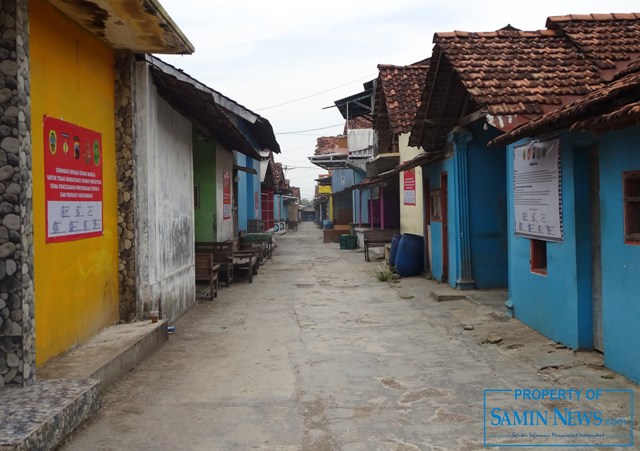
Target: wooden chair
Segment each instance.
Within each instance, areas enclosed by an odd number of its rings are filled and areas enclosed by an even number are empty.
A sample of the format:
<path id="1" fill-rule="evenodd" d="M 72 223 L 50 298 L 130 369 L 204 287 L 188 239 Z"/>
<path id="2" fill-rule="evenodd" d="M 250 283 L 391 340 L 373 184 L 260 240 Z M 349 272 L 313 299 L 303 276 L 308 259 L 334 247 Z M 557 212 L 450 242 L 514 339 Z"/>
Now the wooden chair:
<path id="1" fill-rule="evenodd" d="M 211 300 L 217 297 L 218 287 L 218 272 L 220 268 L 220 264 L 214 264 L 212 254 L 208 253 L 195 253 L 195 273 L 196 283 L 204 281 L 209 282 L 210 286 Z"/>
<path id="2" fill-rule="evenodd" d="M 195 247 L 196 253 L 207 253 L 212 255 L 213 263 L 220 266 L 220 271 L 224 278 L 228 288 L 230 286 L 233 280 L 233 243 L 229 241 L 227 242 L 196 242 Z"/>

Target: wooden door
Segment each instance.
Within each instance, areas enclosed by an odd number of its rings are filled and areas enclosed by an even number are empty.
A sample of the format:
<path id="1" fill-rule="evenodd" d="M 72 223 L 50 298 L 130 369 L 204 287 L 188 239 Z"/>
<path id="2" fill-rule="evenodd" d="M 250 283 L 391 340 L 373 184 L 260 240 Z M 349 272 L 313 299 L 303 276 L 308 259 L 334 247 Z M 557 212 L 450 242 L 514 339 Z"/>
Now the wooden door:
<path id="1" fill-rule="evenodd" d="M 442 281 L 448 281 L 449 277 L 449 259 L 448 236 L 448 208 L 447 210 L 448 202 L 448 189 L 447 191 L 448 174 L 444 171 L 441 175 L 441 199 L 440 197 L 441 205 L 442 229 L 442 262 L 443 272 Z"/>

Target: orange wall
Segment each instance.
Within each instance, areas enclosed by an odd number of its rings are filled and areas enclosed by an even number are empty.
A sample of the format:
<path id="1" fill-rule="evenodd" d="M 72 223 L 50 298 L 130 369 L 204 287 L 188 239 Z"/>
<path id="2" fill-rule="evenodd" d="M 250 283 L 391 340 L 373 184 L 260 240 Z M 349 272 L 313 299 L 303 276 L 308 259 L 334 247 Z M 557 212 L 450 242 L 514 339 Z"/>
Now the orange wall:
<path id="1" fill-rule="evenodd" d="M 35 288 L 36 363 L 40 365 L 50 358 L 91 337 L 102 328 L 115 322 L 118 317 L 118 283 L 117 190 L 115 160 L 114 85 L 114 51 L 65 16 L 44 0 L 30 0 L 31 109 L 33 156 L 34 260 Z M 45 225 L 43 115 L 51 116 L 102 133 L 103 153 L 103 214 L 104 236 L 61 243 L 45 243 Z"/>

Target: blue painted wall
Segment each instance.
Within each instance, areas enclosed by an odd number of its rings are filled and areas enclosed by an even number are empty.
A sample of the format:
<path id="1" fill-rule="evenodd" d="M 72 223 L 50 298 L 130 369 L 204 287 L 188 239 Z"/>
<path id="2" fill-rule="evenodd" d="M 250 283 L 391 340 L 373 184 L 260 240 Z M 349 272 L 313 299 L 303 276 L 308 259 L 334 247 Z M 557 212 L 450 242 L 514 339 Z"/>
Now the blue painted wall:
<path id="1" fill-rule="evenodd" d="M 239 178 L 238 183 L 238 193 L 234 194 L 238 196 L 238 226 L 239 230 L 247 230 L 248 219 L 254 219 L 261 218 L 261 213 L 260 204 L 261 200 L 260 191 L 261 190 L 259 176 L 255 174 L 251 174 L 243 171 L 236 171 Z M 235 160 L 237 165 L 254 169 L 259 175 L 259 162 L 245 155 L 235 152 Z M 256 217 L 256 191 L 258 194 L 258 214 Z"/>
<path id="2" fill-rule="evenodd" d="M 562 243 L 547 243 L 548 275 L 542 276 L 529 272 L 529 239 L 515 236 L 513 232 L 513 191 L 508 189 L 510 226 L 509 243 L 509 274 L 510 296 L 517 318 L 549 337 L 573 348 L 591 348 L 593 343 L 592 331 L 591 250 L 589 179 L 589 149 L 596 144 L 599 148 L 600 174 L 600 203 L 604 356 L 606 366 L 625 375 L 635 381 L 640 382 L 640 305 L 637 294 L 640 290 L 640 245 L 624 243 L 622 172 L 640 170 L 640 126 L 600 135 L 597 141 L 591 137 L 574 133 L 562 132 L 562 195 L 564 239 Z M 508 147 L 508 188 L 512 187 L 513 146 Z"/>
<path id="3" fill-rule="evenodd" d="M 470 128 L 473 138 L 466 149 L 469 216 L 469 237 L 471 252 L 471 273 L 477 288 L 487 288 L 506 287 L 508 280 L 508 250 L 506 172 L 506 160 L 503 148 L 487 148 L 487 142 L 499 134 L 491 127 L 487 132 L 479 125 Z M 452 156 L 445 160 L 435 162 L 423 167 L 423 179 L 429 179 L 430 190 L 440 189 L 441 172 L 447 172 L 448 178 L 447 196 L 448 202 L 448 252 L 449 256 L 448 275 L 443 275 L 442 221 L 431 221 L 431 233 L 432 275 L 437 281 L 447 279 L 450 286 L 454 287 L 462 272 L 460 233 L 459 229 L 461 210 L 458 189 L 458 174 L 457 159 L 461 157 L 457 148 Z"/>
<path id="4" fill-rule="evenodd" d="M 507 152 L 508 161 L 509 229 L 509 276 L 510 298 L 514 304 L 516 317 L 545 335 L 574 349 L 588 349 L 592 347 L 591 262 L 590 240 L 589 149 L 594 143 L 588 136 L 573 133 L 561 132 L 561 177 L 563 224 L 563 242 L 547 242 L 547 275 L 533 274 L 530 269 L 530 239 L 515 236 L 513 196 L 513 145 L 509 146 Z"/>
<path id="5" fill-rule="evenodd" d="M 238 188 L 238 193 L 233 194 L 237 196 L 238 202 L 238 231 L 246 231 L 247 229 L 248 211 L 249 207 L 247 203 L 248 192 L 247 188 L 248 180 L 250 175 L 243 171 L 237 171 L 237 175 L 239 179 L 237 184 Z M 246 162 L 247 158 L 245 155 L 235 152 L 236 165 L 245 167 L 247 166 Z"/>
<path id="6" fill-rule="evenodd" d="M 472 266 L 472 274 L 476 288 L 497 288 L 506 287 L 508 282 L 508 246 L 506 176 L 506 159 L 504 147 L 487 147 L 487 142 L 499 134 L 497 130 L 491 127 L 488 131 L 484 131 L 479 124 L 470 129 L 474 137 L 468 145 L 467 157 L 468 169 L 469 224 Z"/>
<path id="7" fill-rule="evenodd" d="M 332 177 L 331 179 L 332 193 L 336 193 L 342 191 L 347 188 L 354 184 L 354 170 L 350 168 L 343 169 L 333 169 L 331 172 Z"/>
<path id="8" fill-rule="evenodd" d="M 287 218 L 287 213 L 284 206 L 284 198 L 279 194 L 274 194 L 274 221 L 285 221 Z"/>
<path id="9" fill-rule="evenodd" d="M 441 189 L 440 183 L 442 172 L 447 172 L 448 176 L 448 209 L 449 219 L 448 224 L 449 271 L 447 275 L 443 274 L 442 222 L 438 221 L 431 221 L 431 242 L 432 264 L 431 272 L 434 279 L 441 281 L 447 279 L 452 287 L 455 287 L 457 259 L 456 254 L 456 241 L 455 239 L 456 227 L 452 220 L 452 199 L 451 195 L 453 188 L 453 182 L 454 178 L 453 173 L 453 157 L 448 159 L 435 162 L 423 167 L 423 179 L 429 179 L 430 190 Z"/>
<path id="10" fill-rule="evenodd" d="M 361 189 L 355 189 L 352 191 L 353 207 L 353 222 L 356 223 L 360 222 L 360 192 L 362 192 L 361 224 L 368 224 L 369 212 L 368 208 L 370 197 L 370 188 L 363 188 Z M 353 170 L 354 184 L 358 183 L 366 178 L 366 173 L 362 171 Z"/>
<path id="11" fill-rule="evenodd" d="M 600 136 L 600 181 L 601 191 L 602 269 L 603 324 L 605 365 L 640 383 L 640 294 L 640 245 L 625 244 L 623 237 L 622 171 L 640 171 L 640 127 L 636 126 Z"/>
<path id="12" fill-rule="evenodd" d="M 247 215 L 247 219 L 252 220 L 261 217 L 260 212 L 260 197 L 259 175 L 251 174 L 246 173 L 245 181 L 246 183 L 246 193 Z M 249 157 L 245 157 L 246 167 L 253 169 L 259 174 L 259 165 L 257 161 Z M 257 200 L 258 198 L 258 204 L 256 207 L 256 198 L 255 193 L 258 193 Z M 256 210 L 258 210 L 258 215 L 256 215 Z"/>

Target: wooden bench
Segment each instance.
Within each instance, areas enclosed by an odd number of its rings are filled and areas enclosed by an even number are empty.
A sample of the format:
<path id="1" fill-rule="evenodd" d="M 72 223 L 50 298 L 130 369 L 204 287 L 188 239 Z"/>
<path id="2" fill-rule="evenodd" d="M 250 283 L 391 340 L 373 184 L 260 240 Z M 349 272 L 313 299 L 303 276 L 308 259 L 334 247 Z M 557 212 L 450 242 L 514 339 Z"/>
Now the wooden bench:
<path id="1" fill-rule="evenodd" d="M 286 222 L 287 224 L 288 230 L 295 231 L 299 230 L 298 229 L 298 221 L 291 220 L 287 220 Z"/>
<path id="2" fill-rule="evenodd" d="M 363 232 L 364 238 L 364 253 L 365 261 L 370 261 L 369 252 L 369 248 L 374 247 L 382 247 L 386 244 L 391 243 L 394 235 L 400 232 L 396 229 L 387 229 L 383 230 L 377 229 L 372 229 L 370 230 L 366 230 Z"/>
<path id="3" fill-rule="evenodd" d="M 247 270 L 249 278 L 249 282 L 252 283 L 253 279 L 253 275 L 257 275 L 261 260 L 260 255 L 260 249 L 255 248 L 247 249 L 240 249 L 238 238 L 232 241 L 233 245 L 233 264 L 234 270 L 242 268 Z"/>
<path id="4" fill-rule="evenodd" d="M 212 255 L 214 264 L 219 264 L 228 287 L 232 282 L 235 274 L 234 269 L 248 269 L 250 283 L 252 283 L 253 275 L 257 275 L 259 266 L 258 250 L 242 250 L 238 248 L 237 240 L 221 242 L 195 242 L 196 253 L 208 253 Z"/>
<path id="5" fill-rule="evenodd" d="M 204 281 L 209 282 L 210 286 L 211 300 L 217 297 L 218 287 L 218 272 L 220 268 L 220 264 L 214 264 L 212 254 L 208 253 L 195 253 L 195 275 L 196 283 Z"/>
<path id="6" fill-rule="evenodd" d="M 212 255 L 213 263 L 220 266 L 220 271 L 228 288 L 231 284 L 233 279 L 233 244 L 230 240 L 229 242 L 195 242 L 195 249 L 196 253 L 206 253 Z"/>
<path id="7" fill-rule="evenodd" d="M 241 247 L 248 243 L 257 243 L 262 244 L 262 253 L 263 251 L 262 260 L 268 259 L 272 257 L 272 253 L 273 235 L 272 233 L 265 232 L 263 233 L 248 233 L 241 237 L 240 238 L 240 243 Z"/>
<path id="8" fill-rule="evenodd" d="M 263 242 L 249 242 L 240 240 L 239 246 L 241 251 L 251 251 L 255 252 L 258 256 L 259 260 L 259 265 L 263 264 L 268 257 L 267 245 Z"/>

